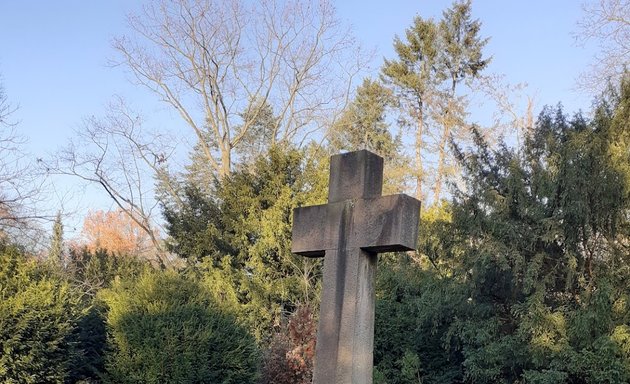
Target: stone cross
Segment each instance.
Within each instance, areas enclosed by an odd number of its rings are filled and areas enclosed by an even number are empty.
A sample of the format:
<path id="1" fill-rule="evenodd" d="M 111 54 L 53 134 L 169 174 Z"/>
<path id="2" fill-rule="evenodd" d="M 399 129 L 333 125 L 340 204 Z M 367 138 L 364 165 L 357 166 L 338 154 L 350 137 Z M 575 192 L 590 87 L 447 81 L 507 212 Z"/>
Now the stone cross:
<path id="1" fill-rule="evenodd" d="M 292 252 L 309 257 L 324 257 L 323 284 L 321 300 L 313 384 L 372 384 L 375 292 L 374 287 L 377 253 L 382 252 L 405 251 L 415 249 L 417 242 L 420 202 L 406 195 L 381 196 L 383 176 L 383 159 L 369 151 L 361 150 L 331 157 L 329 185 L 328 204 L 297 208 L 293 212 Z"/>

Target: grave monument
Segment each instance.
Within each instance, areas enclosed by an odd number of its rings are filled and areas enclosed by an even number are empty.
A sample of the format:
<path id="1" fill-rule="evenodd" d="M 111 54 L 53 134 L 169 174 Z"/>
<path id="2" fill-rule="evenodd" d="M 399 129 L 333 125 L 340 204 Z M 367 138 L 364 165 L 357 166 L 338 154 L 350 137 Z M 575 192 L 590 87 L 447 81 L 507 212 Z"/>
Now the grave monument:
<path id="1" fill-rule="evenodd" d="M 415 249 L 417 242 L 420 204 L 418 200 L 403 194 L 382 196 L 383 168 L 383 159 L 370 151 L 363 150 L 331 156 L 330 168 L 328 204 L 297 208 L 293 212 L 292 252 L 308 257 L 324 257 L 323 282 L 317 340 L 313 384 L 372 384 L 375 297 L 374 284 L 377 254 L 383 252 L 406 251 Z"/>

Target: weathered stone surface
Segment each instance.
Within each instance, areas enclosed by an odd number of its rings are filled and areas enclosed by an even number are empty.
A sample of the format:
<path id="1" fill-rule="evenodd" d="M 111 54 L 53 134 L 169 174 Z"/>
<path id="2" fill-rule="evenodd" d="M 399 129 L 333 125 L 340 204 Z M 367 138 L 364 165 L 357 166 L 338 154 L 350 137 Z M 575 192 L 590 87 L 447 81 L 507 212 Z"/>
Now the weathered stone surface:
<path id="1" fill-rule="evenodd" d="M 372 252 L 389 252 L 413 250 L 417 245 L 420 202 L 410 196 L 399 194 L 370 199 L 361 199 L 356 201 L 353 215 L 355 232 L 351 236 L 351 247 L 359 247 Z"/>
<path id="2" fill-rule="evenodd" d="M 331 157 L 331 171 L 328 204 L 294 209 L 292 252 L 310 257 L 320 257 L 325 255 L 322 292 L 313 384 L 372 384 L 374 317 L 374 279 L 378 252 L 404 251 L 416 248 L 420 202 L 406 195 L 381 196 L 383 159 L 367 151 L 358 151 Z"/>
<path id="3" fill-rule="evenodd" d="M 419 219 L 420 203 L 415 199 L 406 195 L 393 195 L 381 197 L 364 199 L 355 199 L 321 205 L 305 207 L 294 210 L 292 252 L 298 254 L 309 257 L 323 257 L 326 250 L 339 249 L 340 227 L 342 212 L 351 217 L 353 231 L 344 233 L 347 237 L 344 242 L 343 247 L 358 248 L 374 252 L 389 252 L 415 249 L 417 240 L 417 224 Z"/>
<path id="4" fill-rule="evenodd" d="M 365 150 L 331 156 L 330 164 L 329 189 L 328 202 L 337 202 L 349 199 L 377 197 L 381 195 L 382 191 L 383 173 L 383 158 Z"/>
<path id="5" fill-rule="evenodd" d="M 347 383 L 372 383 L 374 320 L 374 281 L 377 255 L 356 248 L 326 251 L 324 267 L 324 280 L 320 310 L 320 316 L 317 337 L 316 358 L 313 381 L 316 384 L 332 383 L 336 384 Z"/>
<path id="6" fill-rule="evenodd" d="M 326 233 L 331 231 L 329 227 L 321 224 L 328 222 L 328 205 L 318 205 L 300 208 L 293 210 L 292 245 L 292 252 L 303 256 L 312 257 L 323 257 L 325 249 L 331 249 L 331 236 Z"/>

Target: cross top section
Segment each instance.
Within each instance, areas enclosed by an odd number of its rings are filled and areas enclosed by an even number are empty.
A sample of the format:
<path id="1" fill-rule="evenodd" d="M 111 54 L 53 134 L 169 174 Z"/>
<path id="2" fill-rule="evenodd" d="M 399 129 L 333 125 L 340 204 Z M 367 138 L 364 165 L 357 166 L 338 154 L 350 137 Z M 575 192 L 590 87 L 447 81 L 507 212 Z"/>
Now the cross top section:
<path id="1" fill-rule="evenodd" d="M 329 188 L 328 203 L 338 202 L 349 199 L 366 198 L 372 198 L 381 196 L 382 192 L 383 174 L 383 158 L 365 150 L 331 156 L 330 164 Z"/>

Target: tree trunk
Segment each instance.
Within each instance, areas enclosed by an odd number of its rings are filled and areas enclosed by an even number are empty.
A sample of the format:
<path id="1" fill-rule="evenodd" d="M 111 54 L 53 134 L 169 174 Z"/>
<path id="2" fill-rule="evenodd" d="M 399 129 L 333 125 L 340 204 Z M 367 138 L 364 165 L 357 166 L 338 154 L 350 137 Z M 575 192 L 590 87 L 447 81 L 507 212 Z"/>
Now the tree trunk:
<path id="1" fill-rule="evenodd" d="M 438 202 L 440 198 L 442 185 L 442 181 L 444 177 L 445 170 L 446 154 L 446 145 L 451 129 L 451 124 L 446 120 L 443 125 L 443 131 L 439 146 L 439 154 L 438 163 L 435 186 L 434 187 L 434 198 L 433 202 L 436 203 Z"/>
<path id="2" fill-rule="evenodd" d="M 231 145 L 232 144 L 228 143 L 221 148 L 221 167 L 219 171 L 219 175 L 221 179 L 227 176 L 231 173 Z"/>
<path id="3" fill-rule="evenodd" d="M 421 201 L 423 200 L 422 186 L 423 186 L 424 173 L 422 156 L 423 136 L 424 125 L 423 114 L 422 106 L 421 105 L 417 114 L 417 128 L 415 140 L 416 141 L 415 145 L 416 187 L 416 198 Z"/>

